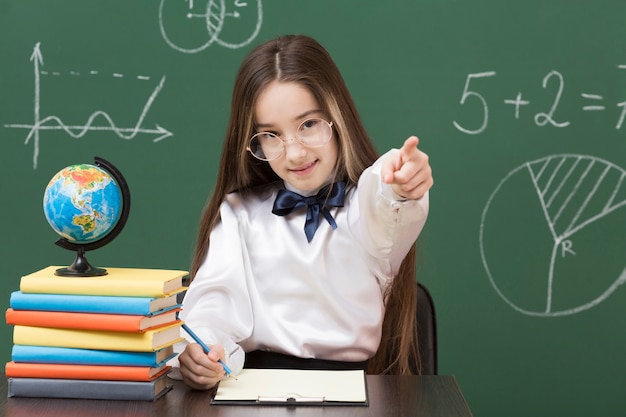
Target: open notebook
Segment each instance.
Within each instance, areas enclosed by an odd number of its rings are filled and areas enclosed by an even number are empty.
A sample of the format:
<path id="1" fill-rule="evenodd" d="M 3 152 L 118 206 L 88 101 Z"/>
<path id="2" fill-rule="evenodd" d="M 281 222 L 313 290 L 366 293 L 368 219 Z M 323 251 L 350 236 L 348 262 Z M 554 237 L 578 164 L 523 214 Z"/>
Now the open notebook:
<path id="1" fill-rule="evenodd" d="M 211 402 L 213 404 L 294 405 L 355 405 L 368 406 L 368 401 L 364 370 L 335 370 L 331 371 L 313 370 L 269 369 L 245 369 L 235 378 L 231 377 L 221 381 Z"/>

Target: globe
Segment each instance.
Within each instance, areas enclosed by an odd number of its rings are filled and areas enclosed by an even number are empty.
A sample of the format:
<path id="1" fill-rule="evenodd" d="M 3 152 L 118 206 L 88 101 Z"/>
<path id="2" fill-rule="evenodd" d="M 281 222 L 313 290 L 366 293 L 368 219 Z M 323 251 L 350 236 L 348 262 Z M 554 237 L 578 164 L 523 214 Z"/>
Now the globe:
<path id="1" fill-rule="evenodd" d="M 43 205 L 46 218 L 51 227 L 62 237 L 73 243 L 81 244 L 94 242 L 106 236 L 118 222 L 121 216 L 122 202 L 122 195 L 121 190 L 114 178 L 105 170 L 97 166 L 86 164 L 79 164 L 66 167 L 53 176 L 45 190 Z"/>
<path id="2" fill-rule="evenodd" d="M 56 244 L 64 248 L 77 251 L 77 257 L 70 267 L 57 270 L 57 275 L 90 276 L 107 274 L 105 269 L 91 267 L 85 258 L 84 251 L 96 249 L 106 244 L 119 234 L 128 216 L 130 197 L 127 185 L 121 173 L 110 163 L 101 158 L 95 157 L 95 164 L 78 164 L 67 166 L 54 175 L 49 182 L 44 192 L 43 205 L 44 214 L 51 227 L 60 237 Z"/>

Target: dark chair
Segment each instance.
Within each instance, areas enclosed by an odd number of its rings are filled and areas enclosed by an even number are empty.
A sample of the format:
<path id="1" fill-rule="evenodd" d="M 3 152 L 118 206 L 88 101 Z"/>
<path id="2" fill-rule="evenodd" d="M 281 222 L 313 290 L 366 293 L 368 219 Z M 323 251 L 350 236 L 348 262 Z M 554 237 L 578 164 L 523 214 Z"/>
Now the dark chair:
<path id="1" fill-rule="evenodd" d="M 426 287 L 422 283 L 417 283 L 416 317 L 417 321 L 417 333 L 421 366 L 421 375 L 436 375 L 438 371 L 437 344 L 437 333 L 435 309 L 434 303 L 432 297 Z M 413 371 L 417 374 L 417 364 Z"/>

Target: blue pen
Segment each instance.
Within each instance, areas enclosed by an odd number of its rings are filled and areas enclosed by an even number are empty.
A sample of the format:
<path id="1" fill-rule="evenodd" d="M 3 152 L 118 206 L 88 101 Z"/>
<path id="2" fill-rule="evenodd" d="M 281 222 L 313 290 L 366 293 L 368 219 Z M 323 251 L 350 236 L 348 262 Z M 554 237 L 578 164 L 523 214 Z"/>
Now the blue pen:
<path id="1" fill-rule="evenodd" d="M 204 351 L 204 352 L 208 354 L 210 352 L 210 348 L 190 329 L 186 324 L 182 324 L 182 328 L 201 346 Z M 222 366 L 227 376 L 229 376 L 232 372 L 222 359 L 217 360 Z"/>

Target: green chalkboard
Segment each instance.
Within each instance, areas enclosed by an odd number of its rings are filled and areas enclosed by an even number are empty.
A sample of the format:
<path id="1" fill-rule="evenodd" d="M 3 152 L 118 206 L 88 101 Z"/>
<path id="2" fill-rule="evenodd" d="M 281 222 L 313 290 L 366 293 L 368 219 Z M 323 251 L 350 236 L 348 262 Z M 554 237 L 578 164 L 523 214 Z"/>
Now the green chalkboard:
<path id="1" fill-rule="evenodd" d="M 3 0 L 0 4 L 0 168 L 1 218 L 0 306 L 6 308 L 21 276 L 45 266 L 71 263 L 73 254 L 54 245 L 57 236 L 44 219 L 41 200 L 49 179 L 64 166 L 105 157 L 123 172 L 132 193 L 132 209 L 125 229 L 112 243 L 87 255 L 93 265 L 188 269 L 200 212 L 214 184 L 218 158 L 227 123 L 233 78 L 241 60 L 254 45 L 283 33 L 304 33 L 314 36 L 329 49 L 343 73 L 367 127 L 381 152 L 400 145 L 407 136 L 417 133 L 434 169 L 435 185 L 431 193 L 431 214 L 419 246 L 419 279 L 430 288 L 438 308 L 440 373 L 456 375 L 475 416 L 621 416 L 626 408 L 626 337 L 622 324 L 626 308 L 626 177 L 626 1 L 537 0 L 413 1 L 282 0 Z M 11 327 L 0 324 L 0 360 L 10 360 Z"/>

